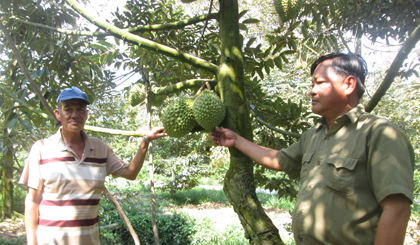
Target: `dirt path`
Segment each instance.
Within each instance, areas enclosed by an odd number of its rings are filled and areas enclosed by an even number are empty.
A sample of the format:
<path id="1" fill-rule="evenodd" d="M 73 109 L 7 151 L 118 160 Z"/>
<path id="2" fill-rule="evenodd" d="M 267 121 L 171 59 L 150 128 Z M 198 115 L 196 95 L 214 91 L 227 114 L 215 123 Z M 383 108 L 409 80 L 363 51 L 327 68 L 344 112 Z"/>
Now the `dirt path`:
<path id="1" fill-rule="evenodd" d="M 209 204 L 193 205 L 189 205 L 177 208 L 169 211 L 183 212 L 198 219 L 208 218 L 212 222 L 214 229 L 223 230 L 229 225 L 241 226 L 240 222 L 237 215 L 232 208 L 224 204 L 207 203 Z M 278 229 L 283 240 L 288 240 L 292 238 L 292 234 L 287 230 L 291 223 L 291 216 L 287 211 L 276 209 L 266 209 L 267 214 Z M 5 239 L 14 239 L 19 238 L 22 242 L 26 234 L 25 231 L 23 219 L 16 219 L 12 220 L 8 219 L 0 223 L 0 238 Z M 418 245 L 420 237 L 420 220 L 415 220 L 411 219 L 408 226 L 404 245 Z M 19 244 L 18 242 L 13 244 Z"/>

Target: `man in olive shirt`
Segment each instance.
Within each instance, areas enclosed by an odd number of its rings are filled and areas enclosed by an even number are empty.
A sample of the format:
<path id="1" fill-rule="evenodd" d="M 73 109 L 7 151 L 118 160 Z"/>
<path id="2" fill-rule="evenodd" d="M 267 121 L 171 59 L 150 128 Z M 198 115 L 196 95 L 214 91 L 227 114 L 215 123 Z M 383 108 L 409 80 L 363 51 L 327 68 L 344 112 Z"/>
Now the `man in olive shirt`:
<path id="1" fill-rule="evenodd" d="M 313 112 L 322 116 L 318 124 L 304 133 L 297 143 L 279 151 L 256 145 L 228 129 L 217 128 L 212 134 L 212 139 L 216 145 L 238 148 L 260 165 L 270 169 L 284 171 L 292 178 L 300 177 L 300 188 L 293 215 L 292 228 L 296 244 L 403 244 L 407 225 L 410 215 L 410 205 L 413 199 L 414 152 L 409 140 L 396 126 L 387 120 L 365 112 L 359 101 L 364 92 L 364 82 L 367 71 L 365 62 L 359 55 L 339 53 L 320 57 L 311 67 L 312 81 L 312 88 L 310 92 Z"/>

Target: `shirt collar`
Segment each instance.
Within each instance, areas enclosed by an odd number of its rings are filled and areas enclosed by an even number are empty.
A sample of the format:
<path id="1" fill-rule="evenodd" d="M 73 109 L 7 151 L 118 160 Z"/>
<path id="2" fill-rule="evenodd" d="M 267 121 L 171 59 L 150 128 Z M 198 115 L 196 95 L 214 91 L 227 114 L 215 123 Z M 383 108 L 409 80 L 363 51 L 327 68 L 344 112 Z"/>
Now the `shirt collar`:
<path id="1" fill-rule="evenodd" d="M 348 112 L 342 115 L 337 118 L 335 123 L 350 120 L 351 124 L 353 124 L 357 122 L 360 117 L 365 111 L 365 109 L 363 105 L 362 104 L 358 104 L 355 108 L 352 109 Z M 325 126 L 326 128 L 327 126 L 326 118 L 325 117 L 321 117 L 316 121 L 318 125 L 317 124 L 317 128 L 318 130 Z"/>
<path id="2" fill-rule="evenodd" d="M 57 133 L 52 136 L 51 139 L 56 143 L 57 147 L 58 150 L 63 151 L 67 150 L 69 147 L 67 143 L 65 143 L 63 139 L 61 134 L 62 126 L 60 126 L 60 127 L 57 132 Z M 89 149 L 92 150 L 94 149 L 94 146 L 90 140 L 89 136 L 87 135 L 85 131 L 83 131 L 82 129 L 81 134 L 85 142 L 85 149 Z"/>

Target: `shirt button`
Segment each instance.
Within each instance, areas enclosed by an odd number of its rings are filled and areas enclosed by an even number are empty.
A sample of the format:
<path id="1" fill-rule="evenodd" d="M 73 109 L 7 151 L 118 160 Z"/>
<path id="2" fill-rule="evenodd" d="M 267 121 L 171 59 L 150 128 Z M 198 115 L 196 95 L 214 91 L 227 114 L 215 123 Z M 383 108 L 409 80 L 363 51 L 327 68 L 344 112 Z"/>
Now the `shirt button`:
<path id="1" fill-rule="evenodd" d="M 328 140 L 331 138 L 329 137 L 324 138 L 327 140 Z"/>
<path id="2" fill-rule="evenodd" d="M 308 190 L 311 190 L 312 189 L 312 185 L 308 185 Z"/>
<path id="3" fill-rule="evenodd" d="M 300 215 L 304 212 L 301 211 L 299 211 L 298 214 Z"/>

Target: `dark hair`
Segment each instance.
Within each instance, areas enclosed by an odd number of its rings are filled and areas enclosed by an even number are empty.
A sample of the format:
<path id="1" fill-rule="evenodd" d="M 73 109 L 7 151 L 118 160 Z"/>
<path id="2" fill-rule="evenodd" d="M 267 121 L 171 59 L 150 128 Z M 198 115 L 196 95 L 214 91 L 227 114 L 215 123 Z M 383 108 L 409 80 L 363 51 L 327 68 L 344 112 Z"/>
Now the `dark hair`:
<path id="1" fill-rule="evenodd" d="M 332 59 L 332 67 L 335 73 L 339 74 L 346 77 L 352 75 L 356 78 L 357 82 L 357 86 L 356 87 L 357 91 L 357 95 L 360 100 L 365 91 L 365 80 L 367 73 L 367 66 L 366 62 L 360 55 L 352 53 L 344 54 L 346 53 L 332 53 L 330 54 L 319 57 L 312 65 L 311 68 L 311 74 L 312 76 L 317 66 L 321 63 L 326 60 Z"/>

